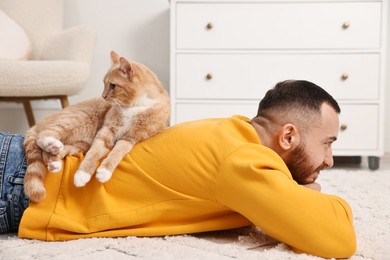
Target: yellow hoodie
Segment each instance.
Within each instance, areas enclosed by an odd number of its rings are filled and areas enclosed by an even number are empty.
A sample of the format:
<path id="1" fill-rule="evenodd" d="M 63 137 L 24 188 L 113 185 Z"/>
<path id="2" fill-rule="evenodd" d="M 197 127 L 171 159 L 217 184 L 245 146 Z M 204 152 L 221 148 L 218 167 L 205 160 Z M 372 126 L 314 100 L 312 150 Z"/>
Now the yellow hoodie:
<path id="1" fill-rule="evenodd" d="M 146 236 L 154 236 L 189 233 L 235 228 L 250 225 L 255 225 L 272 237 L 291 246 L 296 252 L 303 252 L 329 258 L 340 258 L 352 256 L 356 248 L 356 240 L 352 222 L 352 214 L 349 205 L 341 198 L 308 189 L 297 184 L 293 179 L 282 159 L 270 149 L 262 145 L 248 118 L 237 116 L 224 119 L 208 119 L 178 124 L 151 138 L 136 145 L 132 151 L 124 158 L 107 183 L 102 184 L 94 178 L 84 187 L 78 188 L 73 185 L 73 177 L 83 156 L 68 156 L 64 161 L 63 170 L 57 174 L 48 173 L 45 183 L 47 194 L 46 199 L 38 204 L 31 203 L 24 213 L 19 229 L 19 237 L 46 240 L 66 240 L 87 237 Z"/>

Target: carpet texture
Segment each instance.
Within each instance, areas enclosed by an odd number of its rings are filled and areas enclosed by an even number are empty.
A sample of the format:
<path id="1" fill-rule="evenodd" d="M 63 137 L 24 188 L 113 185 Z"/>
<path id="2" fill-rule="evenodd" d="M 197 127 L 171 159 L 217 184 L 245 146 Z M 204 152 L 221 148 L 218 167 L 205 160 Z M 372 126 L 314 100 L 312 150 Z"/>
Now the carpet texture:
<path id="1" fill-rule="evenodd" d="M 255 228 L 243 228 L 243 229 L 179 236 L 171 236 L 152 238 L 127 237 L 123 238 L 97 238 L 60 242 L 45 242 L 33 240 L 20 239 L 14 234 L 0 235 L 0 258 L 9 260 L 18 259 L 84 259 L 117 259 L 220 259 L 265 259 L 269 260 L 292 259 L 323 259 L 318 257 L 302 254 L 297 254 L 291 251 L 287 245 L 279 243 Z M 355 260 L 366 259 L 383 260 L 390 259 L 390 167 L 376 171 L 370 171 L 365 167 L 347 167 L 323 171 L 319 179 L 322 186 L 322 192 L 341 196 L 349 202 L 353 210 L 358 247 L 356 253 L 351 259 Z"/>

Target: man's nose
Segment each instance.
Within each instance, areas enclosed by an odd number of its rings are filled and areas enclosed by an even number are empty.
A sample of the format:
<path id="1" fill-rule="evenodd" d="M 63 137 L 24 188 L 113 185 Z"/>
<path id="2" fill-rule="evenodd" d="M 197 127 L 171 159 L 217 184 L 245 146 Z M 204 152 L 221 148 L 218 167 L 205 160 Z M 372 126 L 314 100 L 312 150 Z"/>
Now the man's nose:
<path id="1" fill-rule="evenodd" d="M 324 164 L 325 164 L 327 168 L 331 168 L 334 164 L 333 154 L 332 149 L 329 149 L 329 150 L 326 155 L 324 160 Z"/>

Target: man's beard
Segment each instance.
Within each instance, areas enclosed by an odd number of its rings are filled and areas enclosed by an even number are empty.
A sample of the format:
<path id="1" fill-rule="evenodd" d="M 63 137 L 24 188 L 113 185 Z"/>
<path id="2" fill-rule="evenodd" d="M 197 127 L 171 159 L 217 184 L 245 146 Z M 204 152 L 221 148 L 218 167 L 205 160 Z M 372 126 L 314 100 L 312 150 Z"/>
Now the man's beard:
<path id="1" fill-rule="evenodd" d="M 298 182 L 300 184 L 307 184 L 314 181 L 309 181 L 308 178 L 311 175 L 315 172 L 322 170 L 324 168 L 323 165 L 316 167 L 310 163 L 310 161 L 309 157 L 304 148 L 304 143 L 302 143 L 297 147 L 296 147 L 294 151 L 292 151 L 287 159 L 285 159 L 285 162 L 291 173 L 294 180 Z"/>

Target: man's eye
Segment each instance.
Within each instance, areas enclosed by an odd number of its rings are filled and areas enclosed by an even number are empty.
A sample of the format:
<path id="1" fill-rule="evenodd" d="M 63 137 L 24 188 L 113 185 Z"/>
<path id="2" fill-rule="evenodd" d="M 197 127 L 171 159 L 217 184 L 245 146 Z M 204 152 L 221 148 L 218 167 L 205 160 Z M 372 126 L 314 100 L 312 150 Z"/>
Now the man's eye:
<path id="1" fill-rule="evenodd" d="M 115 89 L 116 85 L 117 84 L 110 83 L 110 89 Z"/>

